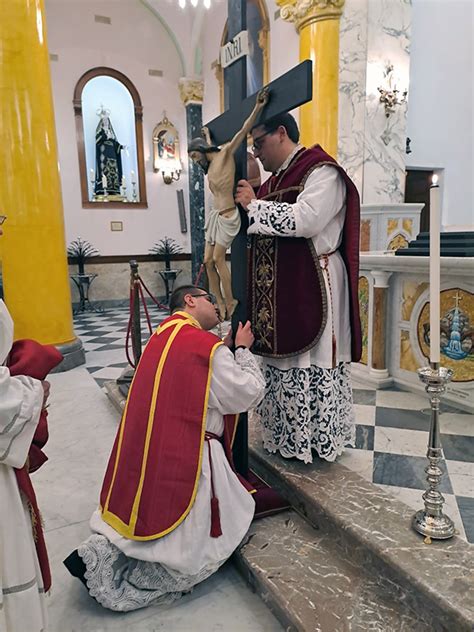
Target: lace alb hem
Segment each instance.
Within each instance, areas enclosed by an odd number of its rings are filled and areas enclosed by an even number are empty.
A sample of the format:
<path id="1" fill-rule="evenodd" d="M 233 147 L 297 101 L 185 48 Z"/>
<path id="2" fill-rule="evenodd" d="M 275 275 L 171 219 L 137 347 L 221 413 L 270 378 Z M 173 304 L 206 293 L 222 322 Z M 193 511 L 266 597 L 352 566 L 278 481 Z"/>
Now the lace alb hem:
<path id="1" fill-rule="evenodd" d="M 261 423 L 264 448 L 272 453 L 279 452 L 285 459 L 294 457 L 310 464 L 313 459 L 312 450 L 323 460 L 333 461 L 343 453 L 345 447 L 355 446 L 355 415 L 353 405 L 349 363 L 341 363 L 334 370 L 316 367 L 281 370 L 269 365 L 265 366 L 266 389 L 264 398 L 255 411 L 256 417 Z"/>
<path id="2" fill-rule="evenodd" d="M 103 535 L 94 534 L 77 549 L 86 567 L 85 577 L 90 595 L 96 599 L 103 607 L 120 612 L 132 611 L 152 605 L 168 605 L 218 570 L 225 560 L 205 567 L 196 575 L 186 575 L 169 569 L 158 563 L 147 562 L 127 557 Z"/>

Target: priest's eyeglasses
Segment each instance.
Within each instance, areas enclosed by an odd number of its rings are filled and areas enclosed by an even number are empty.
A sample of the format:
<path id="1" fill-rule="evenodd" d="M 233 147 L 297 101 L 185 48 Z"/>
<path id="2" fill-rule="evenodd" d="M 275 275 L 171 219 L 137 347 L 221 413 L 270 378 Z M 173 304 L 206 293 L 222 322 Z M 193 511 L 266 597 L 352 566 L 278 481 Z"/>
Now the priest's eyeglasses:
<path id="1" fill-rule="evenodd" d="M 262 139 L 268 135 L 274 133 L 274 130 L 272 130 L 264 133 L 259 136 L 255 139 L 253 144 L 251 148 L 253 153 L 255 153 L 261 150 L 263 143 L 262 144 Z"/>
<path id="2" fill-rule="evenodd" d="M 196 298 L 200 298 L 202 297 L 206 298 L 207 301 L 213 304 L 216 304 L 216 299 L 214 295 L 209 293 L 201 293 L 203 294 L 198 294 L 190 295 Z"/>

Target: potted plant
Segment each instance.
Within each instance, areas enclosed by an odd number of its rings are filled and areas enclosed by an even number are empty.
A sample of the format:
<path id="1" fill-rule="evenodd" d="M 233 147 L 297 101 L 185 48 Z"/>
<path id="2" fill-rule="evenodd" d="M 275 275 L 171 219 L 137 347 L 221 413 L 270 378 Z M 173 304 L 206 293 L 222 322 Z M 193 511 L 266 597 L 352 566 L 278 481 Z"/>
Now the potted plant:
<path id="1" fill-rule="evenodd" d="M 150 253 L 158 255 L 163 256 L 165 264 L 165 270 L 171 270 L 171 257 L 175 254 L 179 254 L 183 252 L 182 248 L 177 244 L 175 240 L 166 236 L 165 236 L 149 250 Z"/>
<path id="2" fill-rule="evenodd" d="M 73 263 L 77 263 L 78 267 L 78 275 L 84 275 L 84 266 L 86 259 L 97 255 L 100 253 L 86 240 L 82 240 L 79 236 L 77 239 L 71 242 L 67 249 L 67 255 L 71 258 Z"/>
<path id="3" fill-rule="evenodd" d="M 166 303 L 168 303 L 170 294 L 173 290 L 174 283 L 177 277 L 180 273 L 182 269 L 171 269 L 171 259 L 173 255 L 182 253 L 183 251 L 181 247 L 177 244 L 175 240 L 169 237 L 165 236 L 149 250 L 150 253 L 163 257 L 165 264 L 165 270 L 160 270 L 160 275 L 164 281 L 166 293 Z"/>

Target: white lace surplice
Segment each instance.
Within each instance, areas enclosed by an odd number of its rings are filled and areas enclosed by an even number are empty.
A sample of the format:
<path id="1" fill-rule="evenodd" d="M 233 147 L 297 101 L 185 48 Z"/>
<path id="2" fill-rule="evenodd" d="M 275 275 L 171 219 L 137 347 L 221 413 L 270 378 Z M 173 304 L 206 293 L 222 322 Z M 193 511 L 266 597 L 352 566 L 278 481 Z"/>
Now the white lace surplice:
<path id="1" fill-rule="evenodd" d="M 24 465 L 39 420 L 43 399 L 43 390 L 40 381 L 25 376 L 11 377 L 8 367 L 0 366 L 0 631 L 5 632 L 16 632 L 22 630 L 38 632 L 47 628 L 47 619 L 42 578 L 33 538 L 31 517 L 25 501 L 20 492 L 14 470 Z M 11 348 L 13 327 L 4 303 L 0 299 L 0 364 Z"/>
<path id="2" fill-rule="evenodd" d="M 328 316 L 326 325 L 318 344 L 307 352 L 285 359 L 263 358 L 266 386 L 265 398 L 255 412 L 262 425 L 264 447 L 271 452 L 279 452 L 286 457 L 296 457 L 306 462 L 312 462 L 312 449 L 321 457 L 332 462 L 343 450 L 344 446 L 355 443 L 355 424 L 350 377 L 351 339 L 347 272 L 342 258 L 337 249 L 340 245 L 345 216 L 346 186 L 336 168 L 324 164 L 314 170 L 307 179 L 304 190 L 299 194 L 294 204 L 255 200 L 249 204 L 249 225 L 248 233 L 286 237 L 302 237 L 311 239 L 318 255 L 333 253 L 328 258 L 327 269 L 324 261 L 320 260 L 328 301 Z M 297 309 L 302 308 L 304 297 L 289 297 Z M 284 170 L 300 147 L 297 147 L 280 168 Z M 333 331 L 336 342 L 336 365 L 333 369 Z"/>
<path id="3" fill-rule="evenodd" d="M 107 608 L 124 611 L 143 607 L 153 603 L 168 603 L 213 573 L 227 560 L 243 539 L 253 518 L 255 504 L 253 498 L 243 487 L 230 467 L 220 441 L 210 440 L 215 493 L 219 501 L 222 535 L 217 538 L 210 538 L 210 504 L 211 494 L 208 443 L 204 445 L 201 476 L 194 504 L 189 514 L 180 526 L 162 538 L 145 542 L 134 541 L 124 538 L 102 520 L 100 513 L 96 510 L 91 519 L 91 529 L 97 534 L 90 537 L 78 550 L 87 567 L 86 577 L 90 594 Z M 233 354 L 224 346 L 217 349 L 214 357 L 206 426 L 208 431 L 222 436 L 224 428 L 223 415 L 250 409 L 261 400 L 264 390 L 264 380 L 256 360 L 248 350 L 237 349 L 235 360 Z"/>

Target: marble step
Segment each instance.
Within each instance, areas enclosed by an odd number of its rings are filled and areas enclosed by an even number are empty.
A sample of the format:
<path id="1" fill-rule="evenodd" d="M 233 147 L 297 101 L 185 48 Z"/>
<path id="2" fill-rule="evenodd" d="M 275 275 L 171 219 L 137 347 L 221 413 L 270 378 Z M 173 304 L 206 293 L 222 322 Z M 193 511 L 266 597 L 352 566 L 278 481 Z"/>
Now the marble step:
<path id="1" fill-rule="evenodd" d="M 244 577 L 274 613 L 287 632 L 432 632 L 437 629 L 428 621 L 421 619 L 418 613 L 402 600 L 397 599 L 397 594 L 390 582 L 383 582 L 378 574 L 366 573 L 359 564 L 342 555 L 336 539 L 330 534 L 316 530 L 293 510 L 253 522 L 245 543 L 234 556 L 234 561 Z"/>
<path id="2" fill-rule="evenodd" d="M 377 577 L 390 584 L 399 604 L 404 603 L 418 614 L 420 620 L 429 622 L 433 630 L 447 632 L 471 632 L 474 628 L 474 547 L 456 536 L 446 541 L 434 541 L 430 544 L 425 544 L 422 536 L 413 531 L 411 524 L 413 510 L 376 486 L 342 465 L 318 460 L 311 465 L 269 454 L 264 450 L 257 432 L 251 428 L 249 432 L 249 452 L 250 466 L 263 480 L 281 492 L 299 514 L 319 534 L 329 535 L 337 545 L 340 557 L 358 565 L 367 578 Z M 341 627 L 341 631 L 361 628 Z M 262 567 L 262 573 L 271 570 Z"/>

